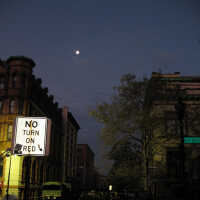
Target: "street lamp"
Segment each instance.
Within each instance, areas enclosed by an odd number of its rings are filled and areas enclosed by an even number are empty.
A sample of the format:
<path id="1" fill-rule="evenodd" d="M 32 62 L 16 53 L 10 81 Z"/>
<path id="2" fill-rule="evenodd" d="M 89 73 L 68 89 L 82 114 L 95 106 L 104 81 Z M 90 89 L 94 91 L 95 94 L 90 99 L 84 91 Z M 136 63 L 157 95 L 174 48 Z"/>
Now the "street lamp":
<path id="1" fill-rule="evenodd" d="M 109 188 L 110 200 L 112 200 L 112 185 L 109 185 Z"/>
<path id="2" fill-rule="evenodd" d="M 3 159 L 4 154 L 5 156 L 10 158 L 9 165 L 8 178 L 7 182 L 6 197 L 7 200 L 9 199 L 9 188 L 10 176 L 11 162 L 11 148 L 8 148 L 7 150 L 0 154 L 0 158 L 1 156 Z"/>
<path id="3" fill-rule="evenodd" d="M 6 156 L 10 158 L 9 163 L 9 167 L 8 178 L 7 185 L 6 194 L 7 198 L 6 199 L 8 200 L 9 198 L 9 190 L 10 176 L 11 162 L 11 151 L 8 151 L 6 155 Z"/>
<path id="4" fill-rule="evenodd" d="M 185 158 L 184 141 L 184 133 L 183 128 L 184 123 L 183 123 L 186 107 L 186 106 L 183 102 L 181 97 L 179 97 L 177 103 L 175 104 L 175 108 L 178 120 L 179 120 L 180 136 L 180 145 L 181 161 L 181 178 L 184 179 L 185 173 Z"/>

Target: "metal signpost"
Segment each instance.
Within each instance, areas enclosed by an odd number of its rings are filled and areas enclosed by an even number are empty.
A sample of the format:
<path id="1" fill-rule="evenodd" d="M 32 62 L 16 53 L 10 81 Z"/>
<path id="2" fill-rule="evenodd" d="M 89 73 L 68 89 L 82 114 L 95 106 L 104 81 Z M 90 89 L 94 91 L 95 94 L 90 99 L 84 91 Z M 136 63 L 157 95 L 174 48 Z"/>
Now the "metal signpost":
<path id="1" fill-rule="evenodd" d="M 27 162 L 25 180 L 24 195 L 24 199 L 27 200 L 29 195 L 28 193 L 29 187 L 31 157 L 29 156 L 47 156 L 49 155 L 50 147 L 50 136 L 51 124 L 51 120 L 45 117 L 23 117 L 17 116 L 15 122 L 14 127 L 12 144 L 13 154 L 24 155 L 22 156 L 27 156 Z"/>
<path id="2" fill-rule="evenodd" d="M 20 154 L 23 155 L 42 156 L 46 156 L 49 154 L 50 140 L 50 133 L 51 121 L 48 119 L 44 117 L 17 117 L 15 123 L 15 128 L 14 132 L 12 146 L 14 147 L 11 149 L 15 149 L 17 145 L 17 147 L 21 147 Z"/>

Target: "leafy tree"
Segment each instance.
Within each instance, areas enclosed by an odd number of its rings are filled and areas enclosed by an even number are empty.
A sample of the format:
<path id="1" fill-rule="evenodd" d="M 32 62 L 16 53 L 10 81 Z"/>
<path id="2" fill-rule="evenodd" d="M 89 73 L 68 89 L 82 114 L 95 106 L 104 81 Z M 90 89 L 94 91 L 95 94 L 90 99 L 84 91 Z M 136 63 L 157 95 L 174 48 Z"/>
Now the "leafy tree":
<path id="1" fill-rule="evenodd" d="M 110 183 L 114 186 L 115 189 L 120 190 L 124 190 L 124 189 L 132 191 L 135 189 L 141 189 L 142 187 L 141 178 L 143 174 L 142 175 L 141 164 L 141 159 L 134 150 L 130 141 L 128 139 L 126 140 L 120 140 L 118 143 L 114 145 L 108 155 L 110 159 L 114 160 L 114 162 L 109 174 Z"/>
<path id="2" fill-rule="evenodd" d="M 97 120 L 104 125 L 101 131 L 101 137 L 106 145 L 111 146 L 111 151 L 108 155 L 109 158 L 114 159 L 115 172 L 119 172 L 120 170 L 119 163 L 124 163 L 125 156 L 122 153 L 126 151 L 120 146 L 123 142 L 128 140 L 128 144 L 127 142 L 126 145 L 132 153 L 131 160 L 143 160 L 144 165 L 139 168 L 145 170 L 146 177 L 148 177 L 148 171 L 150 160 L 154 153 L 163 152 L 163 148 L 161 146 L 164 142 L 166 140 L 164 136 L 163 115 L 162 111 L 158 108 L 152 110 L 152 106 L 153 92 L 156 91 L 163 91 L 162 86 L 164 89 L 164 84 L 151 84 L 151 80 L 144 78 L 141 80 L 136 79 L 136 75 L 127 74 L 121 77 L 119 86 L 113 89 L 117 92 L 111 99 L 111 103 L 103 102 L 101 104 L 97 105 L 96 109 L 91 111 L 90 114 L 97 119 Z M 157 93 L 157 97 L 160 95 L 162 98 L 162 94 Z M 116 169 L 116 163 L 118 163 L 118 167 Z M 146 178 L 146 188 L 147 186 L 147 180 Z M 159 87 L 159 89 L 153 87 Z M 126 159 L 126 163 L 128 162 Z"/>

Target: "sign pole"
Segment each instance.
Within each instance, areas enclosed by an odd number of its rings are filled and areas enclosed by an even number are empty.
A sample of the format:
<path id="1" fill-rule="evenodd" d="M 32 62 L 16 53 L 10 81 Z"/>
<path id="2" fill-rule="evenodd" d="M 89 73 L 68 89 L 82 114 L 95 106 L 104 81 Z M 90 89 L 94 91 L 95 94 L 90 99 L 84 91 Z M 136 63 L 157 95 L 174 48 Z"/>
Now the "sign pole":
<path id="1" fill-rule="evenodd" d="M 30 170 L 31 158 L 32 157 L 28 156 L 26 158 L 25 156 L 26 162 L 26 169 L 25 180 L 24 195 L 24 200 L 28 200 L 29 194 L 28 190 L 29 191 L 30 174 Z"/>
<path id="2" fill-rule="evenodd" d="M 11 154 L 9 154 L 10 161 L 9 162 L 9 167 L 8 178 L 7 185 L 6 194 L 7 200 L 9 199 L 9 189 L 10 177 L 11 163 Z"/>

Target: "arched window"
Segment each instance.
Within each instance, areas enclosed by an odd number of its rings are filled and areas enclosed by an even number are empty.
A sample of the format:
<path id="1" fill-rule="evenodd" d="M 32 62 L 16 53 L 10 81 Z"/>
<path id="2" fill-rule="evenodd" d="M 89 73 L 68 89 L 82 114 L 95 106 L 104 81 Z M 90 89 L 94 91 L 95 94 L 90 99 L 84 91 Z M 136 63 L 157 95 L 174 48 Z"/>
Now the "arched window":
<path id="1" fill-rule="evenodd" d="M 16 100 L 11 100 L 9 106 L 9 113 L 16 113 Z"/>
<path id="2" fill-rule="evenodd" d="M 4 89 L 5 85 L 5 79 L 2 75 L 0 78 L 0 89 Z"/>

